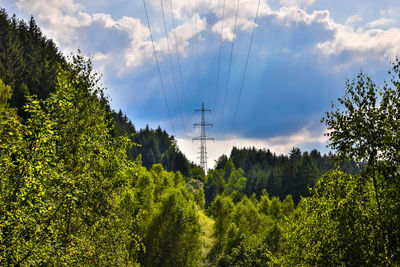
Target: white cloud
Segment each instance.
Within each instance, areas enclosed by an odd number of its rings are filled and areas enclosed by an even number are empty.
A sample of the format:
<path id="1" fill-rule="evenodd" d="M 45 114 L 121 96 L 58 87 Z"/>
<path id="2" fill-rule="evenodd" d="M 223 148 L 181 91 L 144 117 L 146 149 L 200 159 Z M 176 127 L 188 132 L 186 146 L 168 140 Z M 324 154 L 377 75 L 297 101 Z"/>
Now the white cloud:
<path id="1" fill-rule="evenodd" d="M 121 64 L 121 68 L 130 67 L 135 67 L 141 65 L 144 60 L 152 56 L 152 50 L 151 41 L 149 40 L 150 34 L 148 27 L 144 26 L 139 19 L 125 16 L 118 20 L 113 20 L 109 14 L 100 13 L 92 15 L 92 21 L 102 24 L 104 28 L 109 29 L 113 29 L 117 31 L 125 33 L 129 38 L 130 45 L 122 51 L 124 51 L 123 55 L 125 64 Z M 120 61 L 120 51 L 114 51 L 117 55 L 114 57 Z"/>
<path id="2" fill-rule="evenodd" d="M 64 42 L 68 43 L 78 40 L 76 29 L 83 26 L 90 24 L 90 17 L 85 13 L 81 12 L 83 6 L 71 0 L 19 0 L 15 3 L 18 9 L 23 10 L 35 15 L 36 19 L 47 24 L 43 29 L 45 34 L 53 38 L 58 42 Z"/>
<path id="3" fill-rule="evenodd" d="M 193 17 L 195 10 L 199 14 L 204 15 L 212 13 L 219 19 L 211 27 L 211 31 L 220 34 L 222 21 L 223 9 L 223 1 L 207 0 L 197 0 L 197 5 L 195 9 L 194 1 L 181 0 L 177 1 L 173 1 L 173 8 L 174 16 L 177 20 L 184 21 Z M 251 31 L 257 6 L 257 1 L 251 0 L 241 0 L 239 3 L 239 9 L 237 21 L 237 30 L 246 31 Z M 233 31 L 235 21 L 237 1 L 225 1 L 225 8 L 223 24 L 223 39 L 225 40 L 232 41 L 234 36 Z M 259 16 L 263 16 L 270 13 L 271 9 L 265 0 L 260 1 Z M 152 6 L 157 9 L 160 9 L 160 5 L 159 0 L 151 0 Z M 164 8 L 170 10 L 166 7 Z"/>
<path id="4" fill-rule="evenodd" d="M 313 11 L 312 13 L 308 13 L 304 10 L 296 7 L 283 7 L 276 11 L 272 11 L 269 15 L 277 19 L 277 21 L 285 23 L 285 25 L 289 27 L 293 24 L 304 24 L 308 25 L 315 24 L 319 24 L 323 26 L 327 31 L 332 31 L 335 29 L 336 25 L 332 18 L 331 18 L 328 10 L 321 10 Z"/>
<path id="5" fill-rule="evenodd" d="M 105 63 L 117 63 L 120 67 L 120 72 L 132 68 L 137 67 L 143 64 L 144 60 L 153 57 L 153 50 L 150 38 L 150 33 L 148 27 L 141 22 L 138 18 L 124 16 L 118 20 L 114 20 L 110 14 L 99 13 L 89 14 L 83 11 L 85 8 L 74 0 L 19 0 L 15 3 L 19 9 L 33 14 L 43 26 L 44 32 L 48 37 L 52 38 L 59 44 L 61 43 L 68 50 L 69 45 L 79 46 L 79 40 L 78 29 L 89 27 L 95 23 L 100 24 L 105 29 L 109 29 L 124 33 L 129 37 L 129 46 L 123 48 L 117 51 L 108 51 L 107 61 L 104 57 L 101 59 L 103 68 Z M 189 45 L 189 40 L 195 36 L 194 27 L 197 18 L 197 25 L 198 33 L 206 29 L 207 25 L 207 20 L 196 14 L 181 24 L 175 29 L 179 52 L 184 54 L 186 49 Z M 163 58 L 168 51 L 167 40 L 165 37 L 155 41 L 155 45 L 158 55 Z M 171 31 L 169 35 L 170 42 L 175 42 Z M 96 51 L 90 51 L 96 55 L 101 55 Z M 170 43 L 171 52 L 175 51 Z M 100 61 L 98 56 L 94 61 Z M 121 50 L 123 51 L 123 55 L 121 59 Z"/>
<path id="6" fill-rule="evenodd" d="M 178 47 L 179 53 L 184 53 L 186 48 L 189 46 L 189 40 L 195 37 L 197 33 L 193 30 L 197 21 L 197 32 L 199 40 L 201 40 L 201 32 L 206 30 L 207 22 L 206 18 L 200 18 L 199 14 L 194 14 L 192 18 L 184 23 L 175 28 L 175 32 L 177 40 Z M 157 51 L 161 51 L 165 53 L 168 51 L 167 38 L 161 38 L 156 45 Z M 168 37 L 170 44 L 171 52 L 175 51 L 173 48 L 175 43 L 175 39 L 172 29 L 168 35 Z"/>
<path id="7" fill-rule="evenodd" d="M 387 26 L 395 21 L 391 19 L 382 19 L 369 23 L 367 28 L 360 27 L 356 30 L 350 25 L 345 25 L 335 22 L 330 16 L 329 11 L 314 11 L 311 13 L 306 12 L 305 10 L 294 7 L 282 7 L 280 10 L 272 13 L 278 20 L 284 22 L 288 27 L 292 23 L 301 24 L 299 23 L 310 25 L 315 23 L 323 26 L 326 31 L 333 34 L 333 38 L 329 40 L 317 43 L 316 48 L 325 56 L 332 56 L 339 55 L 345 52 L 349 52 L 346 64 L 364 62 L 372 59 L 386 61 L 400 54 L 400 28 L 378 29 L 371 29 L 368 27 L 378 27 Z"/>
<path id="8" fill-rule="evenodd" d="M 313 5 L 315 2 L 315 0 L 281 0 L 280 3 L 285 6 L 303 7 L 307 7 Z"/>
<path id="9" fill-rule="evenodd" d="M 380 28 L 390 26 L 396 23 L 395 22 L 393 19 L 389 18 L 380 18 L 380 19 L 369 22 L 366 26 L 368 28 Z"/>
<path id="10" fill-rule="evenodd" d="M 334 38 L 335 39 L 320 43 L 316 46 L 326 55 L 338 55 L 344 52 L 350 52 L 355 60 L 363 62 L 368 59 L 374 59 L 387 60 L 388 58 L 392 58 L 400 53 L 400 28 L 391 28 L 387 30 L 377 29 L 372 29 L 366 30 L 360 29 L 357 31 L 351 28 L 340 25 L 337 25 Z"/>
<path id="11" fill-rule="evenodd" d="M 353 25 L 355 23 L 362 21 L 362 18 L 358 15 L 352 15 L 354 16 L 350 16 L 346 21 L 346 25 Z"/>
<path id="12" fill-rule="evenodd" d="M 346 24 L 335 23 L 328 10 L 316 10 L 309 12 L 301 8 L 314 4 L 314 0 L 280 0 L 285 6 L 277 10 L 271 10 L 266 0 L 262 0 L 260 5 L 259 18 L 266 17 L 272 18 L 275 23 L 282 23 L 290 28 L 293 24 L 304 24 L 310 26 L 309 30 L 313 31 L 313 25 L 319 25 L 334 37 L 329 40 L 322 40 L 316 45 L 316 49 L 324 56 L 333 56 L 349 51 L 348 62 L 362 62 L 369 59 L 386 59 L 400 54 L 400 28 L 384 28 L 393 25 L 397 21 L 392 18 L 396 14 L 392 9 L 382 10 L 380 14 L 388 16 L 371 22 L 363 27 L 354 30 L 352 24 L 361 20 L 359 16 L 355 15 L 348 18 Z M 40 23 L 46 35 L 65 47 L 72 46 L 80 46 L 78 31 L 90 31 L 90 27 L 95 23 L 100 24 L 105 29 L 109 29 L 117 31 L 128 37 L 129 42 L 122 47 L 102 52 L 109 55 L 110 60 L 102 62 L 119 67 L 120 72 L 140 66 L 148 59 L 153 57 L 152 46 L 147 25 L 138 18 L 124 16 L 119 19 L 112 18 L 110 14 L 98 13 L 90 14 L 85 11 L 83 6 L 75 0 L 17 0 L 16 5 L 19 9 L 32 13 Z M 190 42 L 196 36 L 195 31 L 197 21 L 197 38 L 202 39 L 202 32 L 209 30 L 218 34 L 221 30 L 223 1 L 207 0 L 197 0 L 197 13 L 194 15 L 194 1 L 176 0 L 173 3 L 173 10 L 176 21 L 176 34 L 179 52 L 183 55 L 187 55 Z M 241 0 L 237 22 L 237 30 L 244 31 L 251 31 L 258 1 L 248 0 Z M 223 40 L 232 41 L 234 37 L 233 32 L 237 1 L 226 1 L 225 12 L 223 24 Z M 161 61 L 168 52 L 167 39 L 160 34 L 159 29 L 162 22 L 161 18 L 153 15 L 152 27 L 156 35 L 155 45 Z M 148 2 L 155 12 L 160 12 L 160 5 L 159 0 L 149 0 Z M 208 26 L 206 16 L 210 14 L 214 14 L 218 19 L 214 24 Z M 170 21 L 169 1 L 164 1 L 164 8 L 166 12 L 166 18 Z M 171 52 L 175 52 L 173 43 L 175 39 L 170 29 L 169 36 Z M 92 54 L 99 51 L 87 51 Z"/>

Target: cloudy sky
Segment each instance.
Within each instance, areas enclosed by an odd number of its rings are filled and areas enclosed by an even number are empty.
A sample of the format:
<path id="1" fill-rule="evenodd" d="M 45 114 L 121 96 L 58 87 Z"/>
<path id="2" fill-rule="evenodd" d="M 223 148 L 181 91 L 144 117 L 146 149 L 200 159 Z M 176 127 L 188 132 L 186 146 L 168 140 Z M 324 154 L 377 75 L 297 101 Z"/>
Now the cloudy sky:
<path id="1" fill-rule="evenodd" d="M 75 53 L 79 47 L 82 53 L 91 57 L 97 70 L 103 73 L 103 82 L 111 99 L 112 107 L 117 110 L 122 109 L 138 128 L 160 126 L 176 136 L 181 149 L 190 159 L 196 161 L 198 143 L 190 141 L 201 133 L 191 125 L 201 119 L 194 111 L 204 102 L 206 107 L 212 109 L 212 113 L 205 118 L 215 126 L 208 129 L 208 135 L 215 138 L 215 142 L 208 143 L 209 167 L 214 165 L 213 160 L 223 153 L 229 153 L 232 146 L 255 146 L 261 148 L 268 148 L 277 153 L 287 153 L 295 146 L 307 151 L 314 148 L 327 152 L 324 124 L 319 123 L 325 112 L 330 109 L 331 102 L 344 94 L 345 79 L 354 77 L 361 69 L 370 74 L 379 85 L 385 80 L 391 59 L 400 54 L 400 2 L 395 0 L 366 0 L 362 1 L 334 0 L 261 0 L 246 73 L 245 66 L 257 8 L 258 0 L 146 0 L 147 9 L 165 92 L 165 99 L 153 51 L 153 46 L 142 0 L 0 0 L 0 7 L 4 7 L 10 15 L 14 13 L 20 18 L 28 19 L 32 14 L 46 36 L 52 38 L 64 53 Z"/>

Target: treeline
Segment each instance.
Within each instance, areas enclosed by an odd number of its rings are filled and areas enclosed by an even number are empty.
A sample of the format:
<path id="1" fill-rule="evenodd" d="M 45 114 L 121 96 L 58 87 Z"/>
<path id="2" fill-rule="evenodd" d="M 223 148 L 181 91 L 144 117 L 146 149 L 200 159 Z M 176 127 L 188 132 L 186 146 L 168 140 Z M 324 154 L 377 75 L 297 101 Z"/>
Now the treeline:
<path id="1" fill-rule="evenodd" d="M 205 189 L 207 205 L 212 202 L 216 192 L 222 192 L 221 189 L 228 182 L 229 174 L 233 168 L 237 168 L 243 170 L 243 176 L 247 178 L 242 192 L 249 197 L 255 194 L 257 198 L 261 197 L 263 189 L 267 191 L 269 195 L 278 197 L 283 200 L 288 195 L 292 196 L 296 205 L 299 201 L 301 196 L 305 197 L 310 195 L 309 188 L 313 186 L 319 177 L 327 171 L 336 169 L 339 164 L 341 169 L 349 173 L 354 174 L 360 171 L 360 166 L 358 166 L 354 160 L 343 160 L 338 164 L 336 156 L 330 152 L 323 155 L 315 149 L 310 152 L 303 152 L 298 148 L 293 148 L 288 155 L 280 155 L 278 156 L 267 149 L 245 148 L 239 148 L 233 147 L 229 160 L 225 154 L 218 158 L 215 167 L 216 171 L 211 171 L 209 177 L 213 177 L 207 181 Z M 216 178 L 217 175 L 224 178 Z"/>
<path id="2" fill-rule="evenodd" d="M 10 103 L 12 107 L 16 107 L 21 115 L 23 115 L 23 107 L 26 103 L 28 95 L 35 95 L 40 99 L 44 99 L 48 97 L 50 92 L 54 92 L 56 85 L 56 79 L 59 67 L 65 66 L 65 59 L 58 49 L 53 41 L 45 37 L 32 16 L 28 24 L 23 20 L 18 20 L 15 15 L 9 18 L 5 9 L 0 9 L 0 79 L 6 84 L 13 88 L 13 93 Z"/>
<path id="3" fill-rule="evenodd" d="M 117 113 L 112 110 L 112 116 L 115 127 L 113 130 L 113 135 L 118 136 L 128 135 L 132 141 L 138 145 L 127 149 L 128 159 L 135 160 L 140 156 L 142 165 L 149 169 L 155 164 L 161 163 L 166 170 L 171 171 L 180 171 L 183 176 L 187 178 L 194 176 L 203 181 L 205 176 L 204 171 L 197 165 L 189 161 L 183 153 L 179 149 L 176 143 L 174 136 L 171 136 L 159 126 L 155 129 L 150 129 L 148 125 L 143 129 L 136 131 L 134 124 L 130 121 L 126 115 L 121 110 Z"/>

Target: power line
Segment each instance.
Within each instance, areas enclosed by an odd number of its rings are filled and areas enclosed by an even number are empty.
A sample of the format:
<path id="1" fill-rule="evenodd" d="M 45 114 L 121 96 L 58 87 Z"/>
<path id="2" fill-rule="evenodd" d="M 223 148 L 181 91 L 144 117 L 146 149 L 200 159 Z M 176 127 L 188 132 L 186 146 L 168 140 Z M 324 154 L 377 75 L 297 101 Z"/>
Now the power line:
<path id="1" fill-rule="evenodd" d="M 220 70 L 221 54 L 222 46 L 223 30 L 225 11 L 225 0 L 223 0 L 223 9 L 221 23 L 221 28 L 219 44 L 218 63 L 217 71 L 216 84 L 215 94 L 213 106 L 213 110 L 215 111 L 216 103 L 218 95 L 218 90 L 219 78 Z M 214 122 L 214 116 L 212 113 L 212 119 Z"/>
<path id="2" fill-rule="evenodd" d="M 177 85 L 176 86 L 175 74 L 173 66 L 172 58 L 170 49 L 168 33 L 166 25 L 165 17 L 164 8 L 162 0 L 160 0 L 162 12 L 163 21 L 164 27 L 167 43 L 168 52 L 173 81 L 174 86 L 179 110 L 180 117 L 183 128 L 186 135 L 187 137 L 187 132 L 184 121 L 182 115 L 182 111 L 179 99 Z"/>
<path id="3" fill-rule="evenodd" d="M 245 66 L 242 79 L 241 84 L 240 90 L 237 102 L 233 120 L 230 131 L 226 148 L 224 153 L 225 155 L 230 141 L 233 129 L 237 115 L 238 109 L 239 104 L 243 89 L 245 77 L 247 69 L 249 57 L 252 45 L 254 35 L 259 9 L 260 4 L 260 0 L 258 0 L 258 3 L 255 17 L 250 41 L 247 56 Z"/>
<path id="4" fill-rule="evenodd" d="M 156 51 L 152 34 L 149 18 L 148 14 L 145 0 L 143 0 L 143 3 L 145 11 L 147 21 L 149 29 L 151 39 L 154 55 L 156 62 L 159 76 L 163 93 L 165 102 L 170 120 L 174 135 L 175 137 L 176 135 L 175 128 L 174 128 L 170 111 L 166 95 L 165 90 L 164 84 L 162 78 L 158 60 Z"/>
<path id="5" fill-rule="evenodd" d="M 170 0 L 170 8 L 172 20 L 173 28 L 173 33 L 174 35 L 176 52 L 177 56 L 178 68 L 180 79 L 181 88 L 184 101 L 183 102 L 185 107 L 186 98 L 183 83 L 182 73 L 181 68 L 179 52 L 177 42 L 177 40 L 175 28 L 175 21 L 174 17 L 172 4 L 172 0 Z"/>
<path id="6" fill-rule="evenodd" d="M 230 54 L 229 64 L 228 69 L 228 73 L 225 90 L 225 94 L 222 111 L 221 116 L 220 124 L 219 126 L 219 130 L 221 130 L 224 113 L 227 97 L 227 93 L 229 84 L 231 69 L 232 58 L 233 52 L 234 44 L 236 37 L 236 30 L 238 14 L 239 6 L 239 1 L 241 0 L 238 0 L 237 3 L 236 13 L 235 18 L 235 22 L 234 26 L 233 37 Z"/>
<path id="7" fill-rule="evenodd" d="M 195 37 L 195 41 L 196 59 L 196 76 L 198 91 L 199 96 L 200 98 L 200 94 L 199 77 L 199 64 L 198 47 L 198 31 L 197 14 L 197 4 L 196 0 L 194 0 L 194 7 L 195 25 L 195 33 L 196 33 Z"/>

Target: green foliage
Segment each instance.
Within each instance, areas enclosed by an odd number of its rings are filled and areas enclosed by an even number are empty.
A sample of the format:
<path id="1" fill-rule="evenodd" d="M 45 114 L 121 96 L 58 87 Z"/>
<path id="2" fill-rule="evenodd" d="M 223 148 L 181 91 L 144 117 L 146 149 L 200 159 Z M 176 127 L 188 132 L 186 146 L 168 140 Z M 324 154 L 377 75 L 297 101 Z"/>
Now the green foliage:
<path id="1" fill-rule="evenodd" d="M 226 163 L 228 159 L 228 157 L 224 154 L 220 156 L 217 160 L 216 162 L 215 160 L 215 168 L 214 168 L 215 170 L 224 169 Z"/>
<path id="2" fill-rule="evenodd" d="M 132 121 L 128 118 L 126 114 L 123 114 L 122 110 L 120 109 L 118 113 L 114 111 L 111 111 L 114 124 L 114 128 L 112 132 L 113 136 L 120 136 L 124 135 L 133 136 L 136 132 L 135 126 L 133 125 Z M 129 153 L 128 155 L 128 159 L 130 157 Z M 132 157 L 134 157 L 133 154 Z"/>
<path id="3" fill-rule="evenodd" d="M 361 170 L 353 160 L 348 161 L 344 160 L 337 161 L 337 157 L 331 153 L 323 155 L 316 150 L 311 151 L 311 153 L 301 152 L 299 148 L 293 148 L 288 156 L 282 155 L 278 156 L 265 149 L 247 148 L 238 148 L 234 147 L 231 152 L 231 155 L 229 159 L 220 158 L 217 162 L 220 166 L 222 162 L 229 165 L 228 172 L 225 176 L 227 182 L 230 172 L 234 167 L 243 169 L 246 182 L 244 192 L 249 198 L 254 192 L 259 199 L 264 189 L 272 196 L 279 196 L 282 200 L 288 195 L 292 195 L 295 205 L 299 202 L 301 196 L 308 196 L 309 192 L 308 187 L 314 185 L 318 177 L 325 172 L 336 168 L 335 161 L 342 169 L 352 173 L 357 173 Z M 206 189 L 206 195 L 208 194 Z"/>
<path id="4" fill-rule="evenodd" d="M 270 202 L 269 208 L 267 213 L 275 219 L 280 219 L 282 216 L 282 205 L 278 197 L 273 197 L 271 201 Z"/>
<path id="5" fill-rule="evenodd" d="M 217 266 L 251 266 L 258 267 L 267 266 L 269 261 L 269 254 L 267 248 L 263 245 L 256 247 L 250 247 L 242 243 L 240 243 L 238 247 L 233 248 L 231 253 L 223 256 L 220 259 Z"/>
<path id="6" fill-rule="evenodd" d="M 60 64 L 50 56 L 51 63 L 47 62 L 41 51 L 42 40 L 49 45 L 47 53 L 53 53 L 51 43 L 42 36 L 33 19 L 28 26 L 20 21 L 21 40 L 15 37 L 17 21 L 13 17 L 10 21 L 3 9 L 0 13 L 0 29 L 11 36 L 1 34 L 0 40 L 5 46 L 0 47 L 1 68 L 8 67 L 2 74 L 12 86 L 7 86 L 0 80 L 0 186 L 0 265 L 54 265 L 83 266 L 98 264 L 108 266 L 128 266 L 158 262 L 167 265 L 182 266 L 199 265 L 201 254 L 199 210 L 204 204 L 203 184 L 197 179 L 187 185 L 180 172 L 169 173 L 158 163 L 149 170 L 141 166 L 140 156 L 135 162 L 129 161 L 127 156 L 134 145 L 125 133 L 135 131 L 133 124 L 124 117 L 112 113 L 102 88 L 98 87 L 99 76 L 93 72 L 91 63 L 79 55 L 70 57 L 70 63 Z M 188 175 L 190 166 L 181 152 L 173 144 L 175 140 L 157 128 L 157 136 L 166 152 L 159 159 L 171 169 L 181 168 Z M 25 69 L 24 60 L 28 60 L 36 68 L 38 57 L 49 66 L 57 66 L 56 69 L 41 70 L 47 77 L 38 76 L 27 70 L 28 76 L 18 77 L 11 65 L 1 65 L 8 60 Z M 21 54 L 22 61 L 7 57 L 7 50 L 12 43 L 17 45 L 11 48 Z M 20 119 L 16 111 L 24 115 L 25 120 Z M 21 53 L 28 48 L 32 50 L 28 54 Z M 9 108 L 9 103 L 20 109 Z M 26 103 L 23 113 L 21 106 Z M 27 36 L 25 30 L 32 36 Z"/>
<path id="7" fill-rule="evenodd" d="M 132 262 L 125 246 L 131 237 L 125 234 L 124 227 L 119 227 L 121 222 L 117 217 L 117 209 L 118 205 L 114 206 L 113 194 L 127 165 L 125 150 L 129 142 L 124 138 L 112 139 L 109 135 L 105 111 L 97 96 L 102 90 L 96 87 L 96 78 L 91 72 L 91 64 L 85 62 L 81 56 L 73 57 L 69 70 L 60 70 L 56 92 L 46 100 L 38 101 L 35 97 L 29 98 L 25 110 L 29 117 L 25 124 L 20 123 L 16 114 L 10 109 L 6 110 L 7 116 L 2 118 L 2 131 L 8 131 L 1 133 L 2 149 L 1 200 L 1 260 L 13 264 L 86 264 L 94 260 L 105 263 L 114 264 Z M 109 252 L 109 246 L 112 242 L 114 250 Z"/>
<path id="8" fill-rule="evenodd" d="M 218 194 L 222 194 L 225 188 L 226 184 L 224 177 L 224 170 L 220 169 L 216 170 L 212 170 L 208 173 L 207 180 L 204 186 L 205 196 L 205 206 L 208 207 Z"/>
<path id="9" fill-rule="evenodd" d="M 370 77 L 361 72 L 356 79 L 347 81 L 345 97 L 339 99 L 340 107 L 333 105 L 333 111 L 327 113 L 323 121 L 328 125 L 330 145 L 336 150 L 339 160 L 355 161 L 362 169 L 357 175 L 350 175 L 338 170 L 329 172 L 322 176 L 312 190 L 312 198 L 303 198 L 296 210 L 293 221 L 286 224 L 284 250 L 273 260 L 278 265 L 316 265 L 329 266 L 336 265 L 372 266 L 391 265 L 395 266 L 399 264 L 399 237 L 398 233 L 400 200 L 399 193 L 398 170 L 396 146 L 399 142 L 397 133 L 398 129 L 397 121 L 400 91 L 399 84 L 399 61 L 397 60 L 392 64 L 391 79 L 392 87 L 387 84 L 380 90 Z M 315 151 L 311 156 L 316 157 Z"/>
<path id="10" fill-rule="evenodd" d="M 313 196 L 302 200 L 296 215 L 296 221 L 292 222 L 287 232 L 288 238 L 286 255 L 287 265 L 319 265 L 326 266 L 351 265 L 358 266 L 366 264 L 371 265 L 378 265 L 382 262 L 379 255 L 380 246 L 379 239 L 379 232 L 377 228 L 376 205 L 374 198 L 373 186 L 371 182 L 366 183 L 357 177 L 345 174 L 339 171 L 333 171 L 324 175 L 317 183 L 313 191 Z"/>
<path id="11" fill-rule="evenodd" d="M 323 119 L 331 132 L 326 135 L 329 137 L 331 147 L 337 150 L 339 158 L 346 159 L 354 158 L 359 162 L 364 161 L 375 160 L 377 153 L 383 146 L 381 137 L 385 136 L 384 117 L 382 117 L 383 110 L 387 108 L 387 102 L 383 101 L 381 106 L 377 97 L 383 93 L 377 87 L 370 77 L 362 72 L 353 80 L 347 80 L 346 85 L 346 93 L 343 98 L 338 99 L 340 104 L 344 106 L 344 111 L 332 104 L 334 110 L 326 113 L 326 118 Z"/>
<path id="12" fill-rule="evenodd" d="M 254 193 L 258 196 L 261 196 L 262 191 L 269 187 L 268 186 L 269 179 L 271 176 L 271 172 L 264 171 L 260 166 L 260 165 L 256 164 L 251 167 L 250 170 L 247 175 L 247 179 L 245 187 L 245 192 L 248 197 Z"/>
<path id="13" fill-rule="evenodd" d="M 26 103 L 27 95 L 35 95 L 40 99 L 44 99 L 48 97 L 50 92 L 54 92 L 56 87 L 58 69 L 60 65 L 65 66 L 66 62 L 58 50 L 53 41 L 48 39 L 43 36 L 33 17 L 32 16 L 28 24 L 22 20 L 17 20 L 14 16 L 9 18 L 5 10 L 0 8 L 0 78 L 13 89 L 13 97 L 11 101 L 12 106 L 18 108 L 19 114 L 26 118 L 22 108 Z"/>
<path id="14" fill-rule="evenodd" d="M 55 92 L 57 85 L 58 70 L 60 66 L 64 69 L 68 69 L 68 64 L 52 40 L 45 38 L 32 16 L 28 23 L 22 20 L 17 20 L 14 16 L 9 18 L 6 11 L 0 8 L 0 78 L 13 89 L 13 97 L 10 102 L 11 106 L 17 108 L 18 113 L 24 120 L 28 118 L 28 114 L 24 112 L 23 106 L 27 103 L 28 96 L 35 95 L 40 100 L 48 98 L 51 92 Z M 102 101 L 107 111 L 107 116 L 108 124 L 115 126 L 110 131 L 113 136 L 119 136 L 128 135 L 132 141 L 143 146 L 135 146 L 127 149 L 128 159 L 133 160 L 141 153 L 143 156 L 143 164 L 149 169 L 154 163 L 163 163 L 167 170 L 175 171 L 179 170 L 185 177 L 189 177 L 189 164 L 185 156 L 176 147 L 174 138 L 170 136 L 159 128 L 156 131 L 147 129 L 141 130 L 137 133 L 133 124 L 121 110 L 117 113 L 110 108 L 108 102 L 103 99 Z"/>
<path id="15" fill-rule="evenodd" d="M 276 197 L 271 200 L 265 190 L 260 202 L 255 197 L 249 198 L 245 196 L 235 205 L 230 196 L 218 195 L 208 211 L 215 220 L 214 229 L 215 244 L 208 257 L 211 263 L 220 266 L 241 266 L 242 263 L 248 266 L 265 266 L 271 261 L 276 261 L 276 256 L 283 252 L 284 242 L 284 235 L 288 218 L 293 218 L 293 202 L 289 196 L 283 203 Z M 286 216 L 282 216 L 283 207 L 285 207 Z"/>
<path id="16" fill-rule="evenodd" d="M 294 204 L 293 199 L 291 195 L 287 195 L 283 201 L 282 204 L 282 212 L 284 216 L 288 216 L 292 214 L 294 210 Z"/>
<path id="17" fill-rule="evenodd" d="M 265 189 L 264 192 L 265 193 L 261 196 L 259 204 L 259 211 L 265 215 L 269 215 L 270 208 L 271 202 L 268 194 Z"/>
<path id="18" fill-rule="evenodd" d="M 240 235 L 242 235 L 249 238 L 250 237 L 258 232 L 261 225 L 261 217 L 258 212 L 257 203 L 253 203 L 251 200 L 244 196 L 241 201 L 237 203 L 233 211 L 232 216 L 232 220 L 236 225 L 240 231 Z"/>
<path id="19" fill-rule="evenodd" d="M 227 185 L 226 184 L 225 190 L 224 192 L 229 195 L 233 193 L 234 192 L 242 193 L 244 190 L 246 183 L 246 178 L 242 175 L 244 175 L 244 171 L 241 169 L 235 170 L 233 169 L 230 174 Z"/>
<path id="20" fill-rule="evenodd" d="M 224 178 L 227 183 L 229 178 L 230 177 L 233 170 L 235 170 L 235 167 L 233 161 L 230 159 L 228 159 L 225 164 L 224 169 Z"/>
<path id="21" fill-rule="evenodd" d="M 201 232 L 200 228 L 199 213 L 197 206 L 197 197 L 202 190 L 201 184 L 197 184 L 197 181 L 187 184 L 179 172 L 175 173 L 166 172 L 160 164 L 155 164 L 149 172 L 143 167 L 137 166 L 130 171 L 131 183 L 133 190 L 133 198 L 129 205 L 131 212 L 135 218 L 132 223 L 134 232 L 143 237 L 143 247 L 138 254 L 138 262 L 146 266 L 156 266 L 160 265 L 175 266 L 198 266 L 200 258 L 201 248 L 200 238 Z"/>
<path id="22" fill-rule="evenodd" d="M 153 265 L 198 266 L 200 258 L 200 229 L 197 204 L 201 207 L 204 203 L 204 193 L 201 181 L 195 180 L 186 186 L 185 181 L 180 173 L 167 173 L 160 164 L 154 165 L 150 171 L 127 160 L 126 150 L 130 143 L 128 137 L 112 137 L 106 110 L 101 100 L 102 89 L 96 86 L 96 75 L 92 74 L 91 65 L 78 55 L 73 58 L 68 70 L 60 70 L 56 92 L 45 100 L 38 100 L 34 97 L 30 98 L 26 110 L 29 117 L 25 125 L 21 123 L 16 113 L 3 102 L 10 97 L 9 88 L 1 84 L 2 103 L 0 136 L 2 141 L 1 152 L 1 185 L 0 261 L 13 264 L 86 265 L 97 262 L 103 265 L 132 265 L 136 262 Z"/>
<path id="23" fill-rule="evenodd" d="M 192 179 L 190 179 L 186 184 L 187 190 L 190 192 L 194 195 L 194 199 L 196 203 L 200 208 L 204 209 L 205 203 L 204 189 L 203 188 L 204 186 L 202 182 L 198 180 Z"/>
<path id="24" fill-rule="evenodd" d="M 0 78 L 0 111 L 3 112 L 9 105 L 9 103 L 8 103 L 11 98 L 12 94 L 11 88 L 3 83 L 3 82 Z"/>
<path id="25" fill-rule="evenodd" d="M 193 164 L 191 164 L 189 174 L 189 176 L 195 179 L 199 180 L 204 183 L 206 181 L 206 177 L 205 172 L 200 166 Z"/>
<path id="26" fill-rule="evenodd" d="M 153 218 L 150 223 L 148 233 L 145 238 L 146 254 L 143 263 L 148 266 L 197 266 L 200 256 L 200 227 L 198 214 L 193 201 L 187 200 L 183 191 L 179 189 L 172 189 L 164 194 Z"/>
<path id="27" fill-rule="evenodd" d="M 204 173 L 199 177 L 192 172 L 189 162 L 183 153 L 179 149 L 176 144 L 176 141 L 174 137 L 169 135 L 165 130 L 163 131 L 159 126 L 156 130 L 150 129 L 148 125 L 143 129 L 136 132 L 132 123 L 121 112 L 113 115 L 114 119 L 115 129 L 114 131 L 117 136 L 122 135 L 127 135 L 131 136 L 131 140 L 139 145 L 127 150 L 129 160 L 134 160 L 137 156 L 142 155 L 142 164 L 149 169 L 156 163 L 162 163 L 165 169 L 171 171 L 179 171 L 186 177 L 193 177 L 204 181 Z"/>
<path id="28" fill-rule="evenodd" d="M 319 176 L 319 172 L 314 161 L 306 152 L 302 156 L 300 151 L 296 151 L 297 154 L 291 154 L 290 159 L 282 168 L 282 191 L 281 196 L 282 200 L 287 194 L 293 194 L 294 201 L 298 203 L 300 199 L 300 196 L 309 196 L 308 187 L 314 185 L 315 181 Z"/>
<path id="29" fill-rule="evenodd" d="M 213 235 L 215 237 L 216 241 L 212 251 L 211 258 L 215 260 L 215 257 L 219 255 L 222 252 L 227 240 L 227 233 L 231 220 L 231 216 L 232 210 L 234 206 L 232 199 L 230 197 L 222 195 L 217 195 L 217 196 L 211 205 L 209 209 L 209 213 L 215 219 Z"/>
<path id="30" fill-rule="evenodd" d="M 391 225 L 399 223 L 397 204 L 400 200 L 399 194 L 395 193 L 398 186 L 398 167 L 397 160 L 398 156 L 397 145 L 399 141 L 398 129 L 399 125 L 397 120 L 399 107 L 400 85 L 399 69 L 400 63 L 398 59 L 392 64 L 391 79 L 391 85 L 386 83 L 383 88 L 379 89 L 370 77 L 361 72 L 356 79 L 346 82 L 346 93 L 343 98 L 339 99 L 342 109 L 332 104 L 334 110 L 326 113 L 326 118 L 323 119 L 330 131 L 329 136 L 330 145 L 337 150 L 340 159 L 355 159 L 363 168 L 359 179 L 366 183 L 372 183 L 374 198 L 377 208 L 375 212 L 379 229 L 379 242 L 380 248 L 378 254 L 382 262 L 389 263 L 393 257 L 398 259 L 399 255 L 396 247 L 399 243 L 399 239 Z M 387 205 L 391 202 L 395 205 Z"/>

